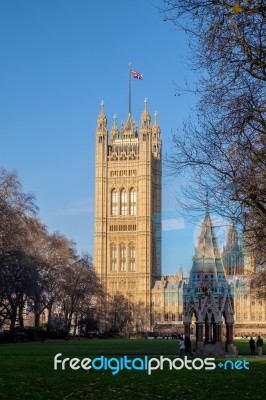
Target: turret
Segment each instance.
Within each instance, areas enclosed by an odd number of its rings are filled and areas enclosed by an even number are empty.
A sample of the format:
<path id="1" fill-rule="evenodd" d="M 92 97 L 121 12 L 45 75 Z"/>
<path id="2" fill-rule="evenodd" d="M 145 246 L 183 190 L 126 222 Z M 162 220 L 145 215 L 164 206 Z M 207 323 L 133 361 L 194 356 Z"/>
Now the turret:
<path id="1" fill-rule="evenodd" d="M 148 101 L 146 97 L 144 100 L 144 110 L 141 117 L 141 128 L 148 128 L 150 125 L 150 119 L 151 121 L 150 115 L 147 109 L 147 103 Z"/>
<path id="2" fill-rule="evenodd" d="M 108 139 L 107 120 L 106 116 L 104 112 L 104 102 L 102 99 L 101 106 L 101 110 L 97 120 L 96 139 L 96 153 L 103 154 L 101 155 L 107 154 Z"/>
<path id="3" fill-rule="evenodd" d="M 116 115 L 115 113 L 113 118 L 114 120 L 113 126 L 111 130 L 111 142 L 117 140 L 119 137 L 119 130 L 116 123 Z"/>
<path id="4" fill-rule="evenodd" d="M 238 245 L 238 234 L 235 225 L 232 220 L 229 226 L 226 237 L 226 245 L 224 249 L 224 252 L 228 252 L 232 250 L 234 247 Z"/>
<path id="5" fill-rule="evenodd" d="M 102 99 L 101 105 L 101 109 L 100 113 L 98 117 L 97 124 L 97 133 L 104 132 L 107 128 L 107 120 L 106 116 L 104 112 L 104 102 Z"/>
<path id="6" fill-rule="evenodd" d="M 226 239 L 226 243 L 224 247 L 222 252 L 223 262 L 227 275 L 241 275 L 245 273 L 245 262 L 247 261 L 247 257 L 245 257 L 244 250 L 243 246 L 239 244 L 238 233 L 235 225 L 232 220 L 227 231 Z"/>
<path id="7" fill-rule="evenodd" d="M 150 117 L 149 113 L 147 109 L 147 100 L 145 97 L 144 102 L 144 110 L 141 116 L 140 131 L 140 141 L 141 151 L 144 155 L 145 151 L 146 153 L 145 157 L 147 157 L 150 152 L 150 138 L 151 134 L 150 121 Z"/>
<path id="8" fill-rule="evenodd" d="M 158 124 L 158 114 L 156 111 L 154 115 L 155 119 L 154 124 L 153 123 L 152 130 L 152 152 L 155 158 L 160 159 L 161 157 L 161 135 L 160 137 L 161 132 L 160 128 Z"/>
<path id="9" fill-rule="evenodd" d="M 183 269 L 182 265 L 180 265 L 178 273 L 178 277 L 179 281 L 183 281 Z"/>

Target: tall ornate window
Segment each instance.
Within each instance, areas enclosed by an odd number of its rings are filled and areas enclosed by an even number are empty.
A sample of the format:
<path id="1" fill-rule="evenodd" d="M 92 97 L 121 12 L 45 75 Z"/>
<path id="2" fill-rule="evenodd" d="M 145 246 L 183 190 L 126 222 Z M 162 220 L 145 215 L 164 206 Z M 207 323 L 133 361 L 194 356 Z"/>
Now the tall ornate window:
<path id="1" fill-rule="evenodd" d="M 118 194 L 116 190 L 114 188 L 111 193 L 111 215 L 115 216 L 118 215 Z"/>
<path id="2" fill-rule="evenodd" d="M 125 189 L 122 189 L 120 195 L 120 211 L 121 215 L 127 215 L 127 193 Z"/>
<path id="3" fill-rule="evenodd" d="M 136 215 L 136 191 L 133 187 L 130 191 L 130 215 Z"/>
<path id="4" fill-rule="evenodd" d="M 111 271 L 116 271 L 117 253 L 116 255 L 117 251 L 116 246 L 113 244 L 111 244 L 110 258 L 111 262 Z"/>
<path id="5" fill-rule="evenodd" d="M 123 244 L 121 244 L 120 249 L 120 269 L 121 271 L 125 271 L 126 269 L 126 246 Z"/>
<path id="6" fill-rule="evenodd" d="M 135 261 L 136 255 L 135 248 L 134 244 L 131 243 L 129 247 L 129 253 L 130 257 L 129 262 L 129 270 L 131 271 L 135 271 L 136 267 L 135 265 Z"/>

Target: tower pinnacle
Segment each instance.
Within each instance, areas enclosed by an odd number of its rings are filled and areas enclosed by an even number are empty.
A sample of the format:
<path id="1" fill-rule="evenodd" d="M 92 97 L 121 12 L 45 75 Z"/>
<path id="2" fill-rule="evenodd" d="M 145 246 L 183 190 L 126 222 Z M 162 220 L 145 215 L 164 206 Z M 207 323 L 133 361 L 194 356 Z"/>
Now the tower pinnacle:
<path id="1" fill-rule="evenodd" d="M 116 120 L 117 118 L 116 114 L 114 114 L 113 119 L 114 120 L 112 129 L 111 130 L 111 140 L 115 140 L 119 138 L 119 130 L 117 126 Z"/>
<path id="2" fill-rule="evenodd" d="M 147 109 L 147 105 L 148 101 L 146 97 L 144 100 L 144 110 L 141 117 L 141 126 L 144 127 L 148 127 L 150 124 L 150 115 Z"/>
<path id="3" fill-rule="evenodd" d="M 158 113 L 157 110 L 154 114 L 154 120 L 155 118 L 154 122 L 154 126 L 157 126 L 158 124 Z"/>
<path id="4" fill-rule="evenodd" d="M 102 99 L 101 104 L 101 108 L 100 113 L 98 117 L 98 129 L 101 129 L 106 128 L 107 124 L 107 120 L 106 116 L 104 112 L 104 102 Z"/>

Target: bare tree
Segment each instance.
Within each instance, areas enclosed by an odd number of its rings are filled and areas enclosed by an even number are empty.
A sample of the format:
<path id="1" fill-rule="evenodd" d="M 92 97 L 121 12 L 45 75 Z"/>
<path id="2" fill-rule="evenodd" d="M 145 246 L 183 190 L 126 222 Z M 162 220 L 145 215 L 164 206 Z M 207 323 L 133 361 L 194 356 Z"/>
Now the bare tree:
<path id="1" fill-rule="evenodd" d="M 47 324 L 49 330 L 52 324 L 52 317 L 57 305 L 61 298 L 61 287 L 60 283 L 67 267 L 73 263 L 77 257 L 74 243 L 61 234 L 57 232 L 52 234 L 46 234 L 43 239 L 40 251 L 41 251 L 44 262 L 41 274 L 41 291 L 36 290 L 35 297 L 32 298 L 33 302 L 32 310 L 37 318 L 45 309 L 48 315 Z"/>
<path id="2" fill-rule="evenodd" d="M 133 312 L 134 304 L 129 300 L 123 294 L 119 292 L 109 298 L 108 302 L 107 319 L 107 325 L 110 331 L 114 332 L 127 333 L 131 332 L 133 328 Z"/>
<path id="3" fill-rule="evenodd" d="M 97 309 L 97 298 L 101 296 L 102 292 L 101 286 L 92 267 L 92 260 L 88 255 L 78 256 L 75 248 L 75 244 L 59 233 L 49 234 L 46 228 L 39 220 L 37 216 L 37 209 L 32 195 L 23 193 L 21 184 L 17 174 L 8 172 L 1 168 L 0 173 L 0 328 L 4 325 L 9 327 L 10 331 L 14 332 L 16 324 L 23 328 L 25 309 L 34 314 L 35 320 L 35 327 L 39 327 L 41 314 L 47 309 L 48 315 L 48 326 L 51 325 L 53 314 L 63 314 L 67 335 L 74 320 L 77 325 L 79 319 L 88 314 L 88 310 L 93 307 Z"/>
<path id="4" fill-rule="evenodd" d="M 96 301 L 96 298 L 101 295 L 101 287 L 98 279 L 92 267 L 92 262 L 90 256 L 84 255 L 83 257 L 79 258 L 65 266 L 59 282 L 60 286 L 60 298 L 57 305 L 64 317 L 66 336 L 67 339 L 72 325 L 78 324 L 78 320 L 88 313 L 88 309 L 94 306 Z"/>
<path id="5" fill-rule="evenodd" d="M 33 257 L 25 251 L 31 241 L 29 235 L 31 223 L 36 216 L 37 209 L 32 195 L 23 193 L 21 184 L 16 173 L 11 173 L 0 167 L 0 327 L 5 323 L 9 322 L 10 326 L 10 330 L 14 330 L 17 317 L 18 315 L 22 325 L 23 321 L 22 315 L 25 303 L 29 295 L 30 285 L 33 280 L 34 271 L 33 266 Z"/>
<path id="6" fill-rule="evenodd" d="M 254 253 L 256 264 L 264 266 L 266 262 L 266 101 L 265 81 L 266 77 L 266 8 L 265 1 L 191 0 L 170 0 L 163 2 L 162 10 L 165 20 L 170 21 L 188 33 L 191 48 L 190 67 L 198 72 L 198 81 L 193 89 L 198 96 L 198 102 L 196 116 L 184 122 L 183 131 L 175 134 L 173 138 L 173 151 L 166 161 L 171 173 L 176 174 L 185 173 L 188 183 L 184 188 L 186 201 L 181 204 L 185 213 L 199 211 L 202 207 L 206 193 L 208 190 L 210 209 L 221 215 L 235 219 L 236 223 L 242 226 L 247 248 Z"/>

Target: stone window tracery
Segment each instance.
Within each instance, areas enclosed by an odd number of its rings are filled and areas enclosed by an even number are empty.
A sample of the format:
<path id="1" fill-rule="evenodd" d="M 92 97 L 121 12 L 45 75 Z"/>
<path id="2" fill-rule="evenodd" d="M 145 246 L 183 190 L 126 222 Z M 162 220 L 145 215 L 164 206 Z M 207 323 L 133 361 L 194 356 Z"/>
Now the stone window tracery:
<path id="1" fill-rule="evenodd" d="M 136 269 L 135 261 L 136 255 L 135 247 L 133 243 L 131 243 L 129 247 L 129 253 L 130 257 L 129 262 L 129 270 L 131 271 L 135 271 Z"/>
<path id="2" fill-rule="evenodd" d="M 116 190 L 114 188 L 111 193 L 111 215 L 113 216 L 117 216 L 118 214 L 118 194 Z"/>
<path id="3" fill-rule="evenodd" d="M 132 188 L 130 191 L 130 215 L 136 215 L 137 201 L 137 196 L 135 188 Z"/>
<path id="4" fill-rule="evenodd" d="M 120 269 L 121 271 L 125 271 L 126 269 L 126 246 L 123 244 L 121 244 L 120 249 Z"/>
<path id="5" fill-rule="evenodd" d="M 111 271 L 116 271 L 117 254 L 115 253 L 117 253 L 117 249 L 115 244 L 111 244 L 110 258 L 111 260 Z"/>
<path id="6" fill-rule="evenodd" d="M 120 195 L 120 214 L 124 216 L 127 215 L 127 193 L 125 189 L 122 189 Z"/>

